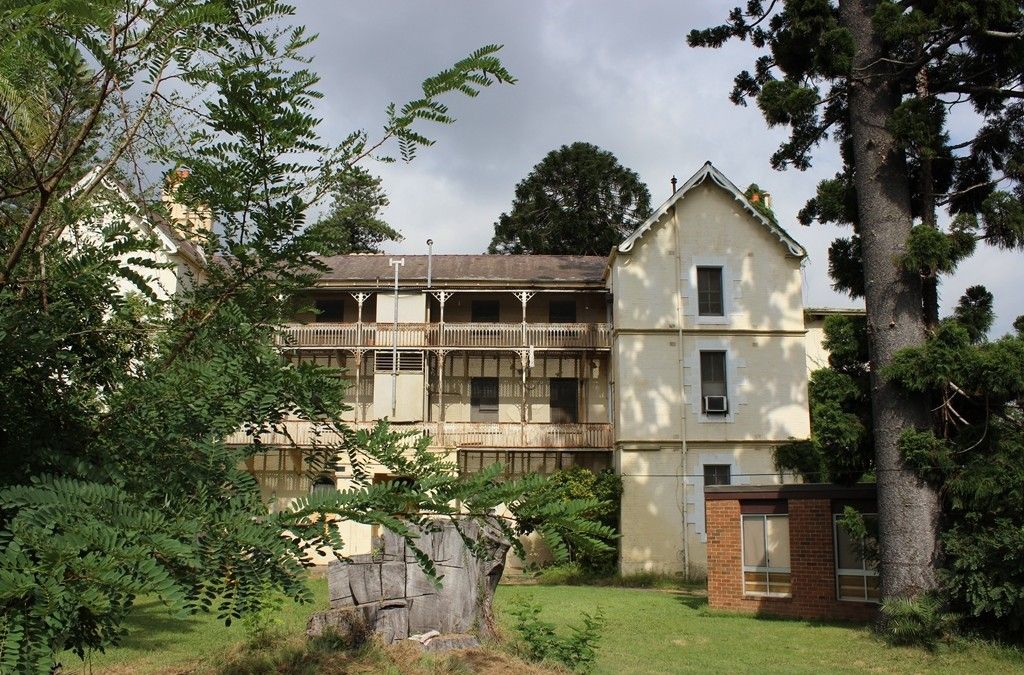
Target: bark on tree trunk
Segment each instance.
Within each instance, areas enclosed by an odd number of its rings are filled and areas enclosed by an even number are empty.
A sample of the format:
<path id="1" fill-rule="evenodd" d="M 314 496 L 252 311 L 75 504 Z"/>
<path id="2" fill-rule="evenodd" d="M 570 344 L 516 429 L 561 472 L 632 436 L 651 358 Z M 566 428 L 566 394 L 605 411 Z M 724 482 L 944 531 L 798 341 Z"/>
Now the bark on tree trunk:
<path id="1" fill-rule="evenodd" d="M 878 490 L 880 537 L 880 572 L 884 597 L 910 597 L 934 587 L 938 550 L 937 539 L 940 508 L 937 493 L 902 464 L 898 447 L 900 433 L 909 428 L 928 429 L 932 423 L 925 398 L 908 396 L 877 374 L 900 349 L 923 344 L 926 334 L 922 306 L 922 284 L 919 274 L 904 272 L 894 261 L 905 249 L 912 224 L 909 178 L 905 161 L 887 128 L 888 120 L 900 99 L 888 80 L 881 40 L 874 30 L 871 18 L 877 4 L 876 0 L 840 0 L 840 21 L 852 34 L 856 49 L 853 83 L 849 98 L 859 222 L 861 231 L 872 376 L 872 402 Z"/>

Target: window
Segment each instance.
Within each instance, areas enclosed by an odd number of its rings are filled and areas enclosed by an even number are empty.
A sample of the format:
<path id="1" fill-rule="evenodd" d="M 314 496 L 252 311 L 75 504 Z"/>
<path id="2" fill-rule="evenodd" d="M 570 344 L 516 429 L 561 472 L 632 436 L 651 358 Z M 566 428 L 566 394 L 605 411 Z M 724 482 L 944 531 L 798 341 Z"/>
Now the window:
<path id="1" fill-rule="evenodd" d="M 314 481 L 311 487 L 311 493 L 315 494 L 320 493 L 330 493 L 337 490 L 335 479 L 331 476 L 326 474 L 320 474 Z"/>
<path id="2" fill-rule="evenodd" d="M 550 388 L 549 400 L 550 404 L 550 422 L 555 423 L 578 423 L 578 403 L 579 381 L 574 378 L 551 378 L 549 382 Z"/>
<path id="3" fill-rule="evenodd" d="M 837 589 L 837 599 L 873 602 L 879 602 L 880 584 L 876 562 L 866 559 L 865 553 L 877 549 L 877 514 L 864 514 L 864 520 L 869 535 L 860 541 L 855 541 L 840 523 L 840 514 L 835 514 L 834 519 L 835 550 Z"/>
<path id="4" fill-rule="evenodd" d="M 744 594 L 775 597 L 789 597 L 791 593 L 790 556 L 788 515 L 758 515 L 742 515 L 742 537 L 743 583 Z"/>
<path id="5" fill-rule="evenodd" d="M 576 302 L 573 300 L 552 300 L 549 304 L 549 323 L 575 323 L 577 320 L 577 313 Z"/>
<path id="6" fill-rule="evenodd" d="M 344 301 L 340 299 L 315 299 L 315 307 L 317 311 L 315 322 L 332 322 L 337 323 L 343 321 L 344 311 Z"/>
<path id="7" fill-rule="evenodd" d="M 477 377 L 471 379 L 471 401 L 470 422 L 498 422 L 498 403 L 499 383 L 498 378 Z"/>
<path id="8" fill-rule="evenodd" d="M 702 411 L 706 414 L 724 414 L 728 412 L 727 386 L 726 375 L 726 351 L 700 351 Z"/>
<path id="9" fill-rule="evenodd" d="M 724 316 L 723 284 L 721 267 L 697 267 L 698 316 Z"/>
<path id="10" fill-rule="evenodd" d="M 423 372 L 423 352 L 406 350 L 398 350 L 398 372 Z M 379 373 L 389 373 L 394 371 L 394 362 L 393 358 L 394 354 L 392 350 L 380 350 L 375 353 L 375 371 Z"/>
<path id="11" fill-rule="evenodd" d="M 496 323 L 500 321 L 500 304 L 498 300 L 474 300 L 471 304 L 471 321 L 477 323 Z"/>
<path id="12" fill-rule="evenodd" d="M 704 486 L 723 485 L 731 485 L 731 466 L 727 464 L 704 464 Z"/>

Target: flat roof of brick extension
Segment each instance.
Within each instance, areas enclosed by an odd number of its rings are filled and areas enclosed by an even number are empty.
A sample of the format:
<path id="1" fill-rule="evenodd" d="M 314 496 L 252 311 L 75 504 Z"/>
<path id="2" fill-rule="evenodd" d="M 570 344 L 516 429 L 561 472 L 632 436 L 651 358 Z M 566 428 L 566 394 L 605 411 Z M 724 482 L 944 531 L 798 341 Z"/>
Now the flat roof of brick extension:
<path id="1" fill-rule="evenodd" d="M 818 483 L 804 483 L 802 484 L 768 485 L 722 485 L 708 486 L 704 488 L 706 500 L 765 500 L 827 498 L 850 499 L 876 499 L 876 486 L 872 483 L 865 483 L 850 485 L 841 485 Z"/>
<path id="2" fill-rule="evenodd" d="M 432 285 L 440 287 L 528 288 L 538 286 L 576 289 L 601 290 L 605 288 L 604 273 L 607 262 L 607 256 L 543 255 L 433 255 L 431 265 Z M 317 286 L 389 287 L 393 284 L 394 267 L 388 263 L 390 259 L 404 259 L 405 264 L 399 268 L 399 288 L 425 288 L 428 266 L 428 255 L 351 254 L 321 258 L 330 269 L 321 279 Z"/>

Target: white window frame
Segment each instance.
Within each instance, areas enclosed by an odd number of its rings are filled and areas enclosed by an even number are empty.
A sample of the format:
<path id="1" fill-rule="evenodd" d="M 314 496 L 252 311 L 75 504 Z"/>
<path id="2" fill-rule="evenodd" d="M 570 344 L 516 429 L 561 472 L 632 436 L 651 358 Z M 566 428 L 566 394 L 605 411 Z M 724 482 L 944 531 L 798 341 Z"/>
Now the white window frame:
<path id="1" fill-rule="evenodd" d="M 740 514 L 740 546 L 742 574 L 741 583 L 744 596 L 755 597 L 792 598 L 792 563 L 786 568 L 767 566 L 749 566 L 745 564 L 745 556 L 744 545 L 745 539 L 743 525 L 745 519 L 761 518 L 763 522 L 764 544 L 767 558 L 768 554 L 767 525 L 767 519 L 784 517 L 787 521 L 787 534 L 789 530 L 789 514 Z M 746 572 L 764 572 L 767 592 L 763 593 L 747 591 L 746 586 Z M 772 593 L 770 577 L 772 573 L 790 575 L 790 592 L 784 593 Z M 790 555 L 792 556 L 791 541 L 790 546 Z"/>
<path id="2" fill-rule="evenodd" d="M 692 256 L 685 277 L 687 297 L 684 306 L 684 314 L 692 317 L 693 321 L 699 325 L 725 325 L 730 323 L 739 297 L 737 284 L 726 257 L 722 256 Z M 715 267 L 720 268 L 722 276 L 722 315 L 701 315 L 699 311 L 699 304 L 698 267 Z"/>
<path id="3" fill-rule="evenodd" d="M 871 577 L 879 577 L 878 570 L 871 570 L 867 568 L 867 562 L 862 554 L 862 564 L 861 569 L 839 568 L 838 530 L 841 526 L 839 522 L 840 514 L 833 514 L 833 545 L 836 599 L 842 602 L 864 602 L 876 604 L 880 604 L 880 599 L 869 598 L 867 592 L 867 579 Z M 843 597 L 840 590 L 840 575 L 845 576 L 861 576 L 864 594 L 863 598 Z M 865 513 L 861 516 L 870 516 L 877 519 L 878 514 Z"/>

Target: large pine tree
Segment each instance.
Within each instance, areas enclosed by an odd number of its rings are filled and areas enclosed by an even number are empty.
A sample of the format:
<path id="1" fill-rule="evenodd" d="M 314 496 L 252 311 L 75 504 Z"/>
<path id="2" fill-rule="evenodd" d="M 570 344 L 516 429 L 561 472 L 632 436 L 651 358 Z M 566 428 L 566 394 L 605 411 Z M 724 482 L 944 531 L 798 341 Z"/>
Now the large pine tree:
<path id="1" fill-rule="evenodd" d="M 651 211 L 649 191 L 635 172 L 621 165 L 613 154 L 592 144 L 577 142 L 550 152 L 517 186 L 511 211 L 500 215 L 488 252 L 510 254 L 554 254 L 605 255 L 649 216 Z"/>
<path id="2" fill-rule="evenodd" d="M 808 168 L 814 148 L 829 138 L 839 141 L 844 167 L 834 179 L 824 181 L 801 215 L 802 220 L 849 224 L 854 235 L 835 241 L 830 250 L 830 269 L 837 288 L 866 299 L 872 419 L 880 511 L 880 548 L 884 596 L 913 596 L 936 585 L 939 502 L 937 494 L 901 457 L 898 438 L 905 429 L 930 429 L 935 423 L 927 396 L 909 395 L 880 373 L 901 349 L 923 345 L 938 316 L 938 274 L 951 271 L 980 238 L 1001 246 L 1018 246 L 1024 229 L 1022 141 L 1024 137 L 1024 15 L 1020 1 L 1000 0 L 990 2 L 858 0 L 792 0 L 767 3 L 752 0 L 743 8 L 735 8 L 724 25 L 690 33 L 691 46 L 719 47 L 730 38 L 740 38 L 767 52 L 758 58 L 753 72 L 739 73 L 731 98 L 739 105 L 754 96 L 768 124 L 789 126 L 792 135 L 771 158 L 775 168 Z M 968 137 L 952 143 L 946 113 L 957 105 L 972 106 L 977 122 Z M 939 207 L 953 217 L 950 228 L 938 227 Z"/>

